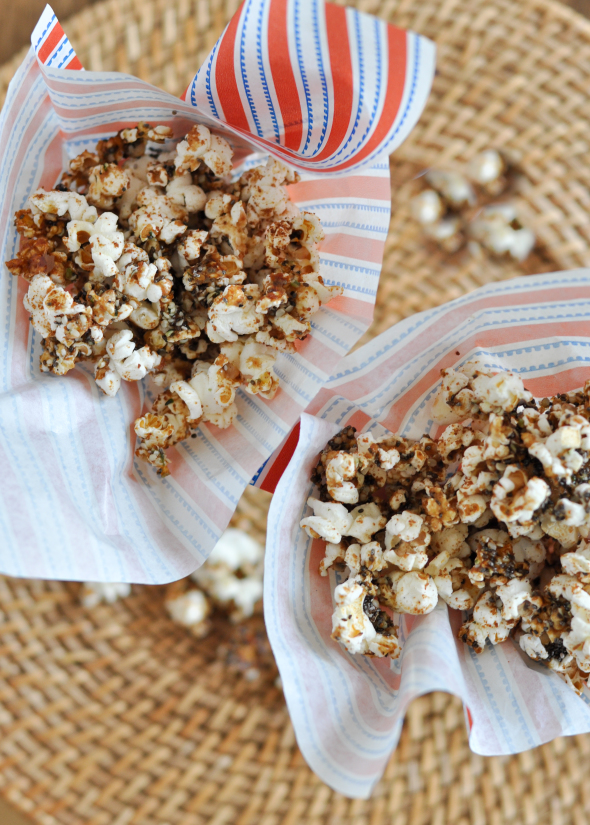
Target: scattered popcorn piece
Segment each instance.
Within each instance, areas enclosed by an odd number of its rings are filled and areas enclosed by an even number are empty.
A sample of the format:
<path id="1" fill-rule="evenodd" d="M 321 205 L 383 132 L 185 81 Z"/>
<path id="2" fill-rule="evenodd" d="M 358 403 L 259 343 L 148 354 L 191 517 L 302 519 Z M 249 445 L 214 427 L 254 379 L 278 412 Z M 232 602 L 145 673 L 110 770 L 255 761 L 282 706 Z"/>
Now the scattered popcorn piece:
<path id="1" fill-rule="evenodd" d="M 441 219 L 444 213 L 444 207 L 440 197 L 436 191 L 432 189 L 428 189 L 423 191 L 418 195 L 413 198 L 411 204 L 412 212 L 417 221 L 423 225 L 433 224 Z"/>
<path id="2" fill-rule="evenodd" d="M 534 233 L 519 223 L 514 205 L 507 203 L 486 204 L 487 197 L 500 195 L 507 187 L 509 170 L 503 156 L 496 149 L 489 149 L 476 155 L 469 164 L 469 175 L 479 189 L 477 193 L 467 178 L 457 172 L 440 170 L 429 170 L 424 178 L 431 188 L 424 190 L 412 199 L 411 206 L 413 216 L 422 226 L 425 236 L 433 240 L 445 251 L 451 254 L 460 249 L 469 238 L 468 247 L 473 255 L 481 255 L 482 248 L 494 256 L 510 258 L 517 261 L 524 261 L 533 249 L 536 241 Z M 476 205 L 483 206 L 476 212 Z"/>
<path id="3" fill-rule="evenodd" d="M 207 620 L 210 613 L 210 606 L 204 593 L 197 589 L 193 589 L 177 597 L 166 602 L 166 607 L 172 620 L 190 629 L 197 638 L 201 638 L 209 632 L 210 628 L 210 624 Z"/>
<path id="4" fill-rule="evenodd" d="M 97 606 L 102 602 L 111 604 L 121 598 L 125 598 L 129 596 L 131 591 L 131 586 L 127 583 L 109 583 L 85 582 L 82 588 L 80 600 L 82 605 L 86 608 L 91 609 Z"/>
<path id="5" fill-rule="evenodd" d="M 263 592 L 262 575 L 262 567 L 264 551 L 261 545 L 245 532 L 235 528 L 228 528 L 222 535 L 205 564 L 192 574 L 192 578 L 206 593 L 211 599 L 222 605 L 233 604 L 234 608 L 229 617 L 234 621 L 240 621 L 252 615 L 256 604 L 261 600 Z"/>
<path id="6" fill-rule="evenodd" d="M 484 208 L 481 213 L 469 226 L 469 234 L 474 240 L 479 242 L 490 252 L 498 256 L 508 256 L 518 261 L 524 261 L 534 248 L 536 240 L 533 232 L 529 229 L 522 226 L 518 220 L 514 207 L 509 204 L 496 204 Z"/>
<path id="7" fill-rule="evenodd" d="M 489 149 L 478 154 L 474 157 L 469 165 L 469 173 L 471 178 L 491 195 L 495 196 L 501 193 L 504 189 L 506 185 L 505 172 L 506 174 L 506 165 L 502 157 L 498 151 L 494 149 Z"/>
<path id="8" fill-rule="evenodd" d="M 430 223 L 424 225 L 425 234 L 439 245 L 442 249 L 451 254 L 457 251 L 464 244 L 464 238 L 461 221 L 458 216 L 451 215 L 434 222 Z"/>
<path id="9" fill-rule="evenodd" d="M 427 181 L 452 208 L 459 208 L 473 205 L 476 199 L 473 188 L 467 179 L 461 175 L 455 172 L 436 170 L 430 170 L 426 176 Z"/>

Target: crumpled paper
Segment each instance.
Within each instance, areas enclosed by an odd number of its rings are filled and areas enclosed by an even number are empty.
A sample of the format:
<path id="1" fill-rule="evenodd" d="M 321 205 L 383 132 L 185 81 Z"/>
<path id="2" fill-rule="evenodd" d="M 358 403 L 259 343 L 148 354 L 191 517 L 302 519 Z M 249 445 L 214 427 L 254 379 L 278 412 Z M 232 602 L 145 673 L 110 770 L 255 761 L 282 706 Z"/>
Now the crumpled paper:
<path id="1" fill-rule="evenodd" d="M 228 523 L 243 489 L 281 441 L 334 369 L 371 322 L 390 210 L 388 154 L 409 133 L 426 102 L 433 74 L 434 48 L 430 41 L 353 10 L 300 0 L 246 0 L 187 89 L 186 103 L 128 74 L 84 71 L 51 8 L 47 7 L 33 33 L 31 49 L 12 82 L 0 119 L 0 249 L 3 261 L 14 257 L 19 244 L 11 217 L 38 187 L 53 188 L 69 159 L 125 126 L 145 121 L 170 125 L 178 139 L 196 122 L 204 123 L 232 142 L 237 160 L 250 165 L 269 152 L 302 170 L 302 181 L 289 189 L 294 202 L 319 214 L 327 235 L 321 250 L 321 273 L 328 284 L 341 283 L 345 294 L 321 309 L 313 319 L 313 332 L 294 355 L 280 354 L 276 366 L 282 385 L 273 402 L 239 392 L 237 421 L 226 431 L 202 424 L 196 437 L 172 449 L 171 476 L 163 479 L 134 456 L 133 422 L 153 396 L 148 384 L 126 383 L 115 398 L 103 397 L 93 381 L 91 365 L 82 365 L 63 378 L 39 372 L 40 337 L 30 325 L 21 301 L 26 287 L 4 271 L 0 281 L 0 571 L 11 575 L 78 580 L 165 583 L 190 573 L 204 561 Z"/>
<path id="2" fill-rule="evenodd" d="M 394 660 L 352 656 L 330 638 L 334 585 L 340 581 L 336 572 L 322 578 L 318 571 L 325 543 L 310 539 L 298 525 L 308 511 L 306 500 L 315 490 L 309 478 L 319 452 L 336 432 L 349 424 L 378 436 L 388 431 L 418 439 L 424 432 L 435 437 L 444 429 L 431 420 L 432 399 L 440 383 L 440 370 L 476 359 L 490 368 L 517 371 L 535 398 L 580 388 L 590 376 L 590 269 L 510 280 L 487 286 L 443 306 L 408 318 L 345 358 L 302 416 L 299 441 L 273 495 L 268 524 L 264 600 L 267 631 L 279 668 L 298 743 L 309 764 L 325 783 L 349 797 L 368 798 L 398 741 L 406 709 L 414 698 L 432 691 L 448 691 L 460 697 L 464 703 L 471 749 L 482 755 L 514 754 L 562 736 L 590 732 L 590 693 L 577 696 L 556 674 L 527 658 L 511 639 L 478 655 L 455 638 L 463 617 L 441 602 L 428 616 L 400 616 L 401 658 Z"/>

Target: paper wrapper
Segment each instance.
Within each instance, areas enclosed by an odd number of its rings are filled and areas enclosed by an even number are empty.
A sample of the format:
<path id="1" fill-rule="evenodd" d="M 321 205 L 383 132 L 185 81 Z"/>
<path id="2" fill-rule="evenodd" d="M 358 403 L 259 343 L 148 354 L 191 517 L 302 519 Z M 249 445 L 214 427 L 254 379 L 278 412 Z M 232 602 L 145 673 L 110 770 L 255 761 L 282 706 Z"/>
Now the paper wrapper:
<path id="1" fill-rule="evenodd" d="M 430 41 L 353 10 L 296 0 L 246 0 L 190 85 L 182 101 L 130 75 L 78 71 L 82 66 L 49 6 L 33 33 L 31 50 L 12 81 L 0 120 L 0 233 L 2 261 L 15 257 L 19 243 L 11 218 L 37 187 L 52 188 L 70 159 L 102 138 L 141 121 L 170 125 L 178 139 L 195 123 L 204 123 L 233 143 L 236 158 L 251 164 L 262 149 L 302 170 L 302 181 L 289 189 L 294 202 L 319 214 L 327 236 L 321 250 L 321 273 L 328 284 L 342 284 L 345 293 L 313 317 L 313 332 L 293 354 L 279 355 L 276 370 L 282 385 L 273 402 L 239 392 L 237 421 L 226 431 L 204 423 L 195 438 L 170 451 L 172 475 L 164 479 L 134 456 L 133 422 L 149 402 L 151 393 L 140 383 L 125 383 L 115 399 L 104 397 L 93 381 L 91 366 L 81 366 L 62 378 L 39 372 L 40 337 L 32 328 L 22 304 L 25 287 L 5 271 L 0 281 L 0 571 L 14 576 L 163 583 L 190 573 L 205 560 L 229 520 L 243 489 L 292 427 L 297 418 L 371 322 L 390 210 L 388 154 L 408 134 L 424 106 L 433 76 L 434 48 Z"/>
<path id="2" fill-rule="evenodd" d="M 349 424 L 378 436 L 388 431 L 418 439 L 424 432 L 436 437 L 443 429 L 431 420 L 432 397 L 440 384 L 440 370 L 476 358 L 490 368 L 517 371 L 536 398 L 580 388 L 590 376 L 590 269 L 512 280 L 488 286 L 441 307 L 406 319 L 346 358 L 303 415 L 298 445 L 276 489 L 269 514 L 264 600 L 267 629 L 279 669 L 297 740 L 306 759 L 323 781 L 344 795 L 363 798 L 369 796 L 397 743 L 407 705 L 420 694 L 443 690 L 459 696 L 464 703 L 471 749 L 482 755 L 512 754 L 535 747 L 558 736 L 590 732 L 590 693 L 578 697 L 558 676 L 525 656 L 511 639 L 496 647 L 488 646 L 480 656 L 455 638 L 463 617 L 441 602 L 429 616 L 400 616 L 401 657 L 396 660 L 352 656 L 330 638 L 335 572 L 322 578 L 318 571 L 325 542 L 310 539 L 298 525 L 308 510 L 305 502 L 315 489 L 308 478 L 320 451 L 335 433 Z"/>

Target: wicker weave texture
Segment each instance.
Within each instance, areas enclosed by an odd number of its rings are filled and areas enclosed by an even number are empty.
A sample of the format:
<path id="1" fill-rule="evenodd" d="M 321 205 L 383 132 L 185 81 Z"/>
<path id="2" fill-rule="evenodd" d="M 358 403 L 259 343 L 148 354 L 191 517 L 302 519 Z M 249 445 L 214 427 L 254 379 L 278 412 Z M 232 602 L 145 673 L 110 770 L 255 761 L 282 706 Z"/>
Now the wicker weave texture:
<path id="1" fill-rule="evenodd" d="M 483 759 L 470 753 L 460 702 L 443 694 L 424 697 L 411 706 L 399 746 L 371 800 L 354 802 L 332 792 L 313 775 L 297 750 L 260 614 L 238 629 L 219 616 L 214 635 L 200 642 L 168 620 L 163 605 L 168 592 L 187 586 L 182 582 L 166 588 L 135 587 L 131 599 L 89 612 L 78 606 L 78 585 L 0 579 L 0 794 L 41 825 L 422 825 L 581 825 L 590 819 L 590 794 L 585 784 L 590 736 L 562 740 L 516 757 Z M 392 220 L 372 335 L 407 315 L 456 297 L 484 283 L 523 274 L 589 265 L 587 126 L 589 120 L 590 24 L 566 8 L 541 0 L 358 0 L 356 6 L 432 37 L 438 45 L 438 71 L 430 101 L 416 130 L 392 159 Z M 87 69 L 129 71 L 178 95 L 184 88 L 237 7 L 237 0 L 108 0 L 90 7 L 66 23 L 66 30 Z M 422 186 L 418 176 L 430 165 L 461 170 L 474 153 L 489 146 L 502 149 L 519 168 L 513 194 L 525 223 L 535 229 L 543 243 L 525 268 L 461 252 L 449 258 L 425 243 L 409 214 L 407 199 Z M 269 496 L 248 489 L 232 522 L 263 538 Z M 0 102 L 21 57 L 0 69 Z"/>

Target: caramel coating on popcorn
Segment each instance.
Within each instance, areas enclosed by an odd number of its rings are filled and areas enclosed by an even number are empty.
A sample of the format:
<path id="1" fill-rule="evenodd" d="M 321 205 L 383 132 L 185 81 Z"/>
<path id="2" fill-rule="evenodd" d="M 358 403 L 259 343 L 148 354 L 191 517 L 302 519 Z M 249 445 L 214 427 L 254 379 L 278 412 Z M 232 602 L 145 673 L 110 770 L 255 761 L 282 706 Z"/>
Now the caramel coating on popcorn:
<path id="1" fill-rule="evenodd" d="M 280 385 L 273 366 L 278 352 L 294 352 L 296 343 L 309 335 L 313 313 L 343 290 L 325 284 L 319 273 L 318 245 L 324 236 L 316 215 L 300 211 L 291 201 L 285 186 L 298 180 L 297 174 L 273 159 L 231 181 L 232 149 L 227 141 L 196 124 L 178 145 L 161 146 L 173 136 L 169 127 L 138 122 L 73 158 L 54 191 L 37 190 L 14 218 L 22 240 L 18 255 L 6 264 L 10 272 L 29 282 L 25 305 L 42 340 L 41 370 L 62 376 L 82 360 L 94 360 L 96 384 L 105 395 L 115 395 L 123 381 L 140 380 L 150 373 L 161 390 L 152 409 L 136 420 L 137 455 L 151 462 L 163 476 L 169 472 L 166 449 L 191 436 L 202 421 L 228 428 L 236 416 L 235 392 L 238 388 L 271 400 Z"/>
<path id="2" fill-rule="evenodd" d="M 313 513 L 300 522 L 307 535 L 327 543 L 319 574 L 325 576 L 335 569 L 349 576 L 336 589 L 333 635 L 350 653 L 399 656 L 400 646 L 392 642 L 396 629 L 387 610 L 418 615 L 432 611 L 440 598 L 452 608 L 470 612 L 458 636 L 477 653 L 516 634 L 522 652 L 558 673 L 574 690 L 581 691 L 590 674 L 590 380 L 582 390 L 536 402 L 515 373 L 492 371 L 473 361 L 459 369 L 445 369 L 433 403 L 433 416 L 447 425 L 437 442 L 425 436 L 417 442 L 391 433 L 375 440 L 370 432 L 359 434 L 348 426 L 328 442 L 311 474 L 318 493 L 307 501 Z M 378 638 L 385 628 L 387 644 Z"/>

